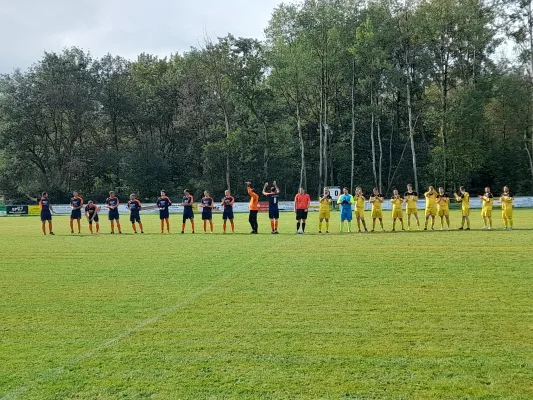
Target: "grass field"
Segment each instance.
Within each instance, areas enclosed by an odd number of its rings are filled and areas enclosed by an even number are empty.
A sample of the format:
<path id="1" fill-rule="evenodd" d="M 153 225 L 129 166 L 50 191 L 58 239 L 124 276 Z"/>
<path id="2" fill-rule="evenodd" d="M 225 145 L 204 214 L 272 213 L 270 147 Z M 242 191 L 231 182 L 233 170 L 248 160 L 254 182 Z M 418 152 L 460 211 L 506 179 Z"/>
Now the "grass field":
<path id="1" fill-rule="evenodd" d="M 156 217 L 144 217 L 146 235 L 133 235 L 124 217 L 124 235 L 109 235 L 106 221 L 100 235 L 70 235 L 67 217 L 54 217 L 56 237 L 42 236 L 37 217 L 0 218 L 0 399 L 499 399 L 533 399 L 533 214 L 533 210 L 515 211 L 516 231 L 481 231 L 479 212 L 474 211 L 474 232 L 424 232 L 317 235 L 316 214 L 312 214 L 306 235 L 295 235 L 294 214 L 282 214 L 279 236 L 270 235 L 266 216 L 260 215 L 260 235 L 250 236 L 246 215 L 238 215 L 236 235 L 159 235 Z M 459 213 L 454 213 L 451 220 L 457 228 Z M 179 221 L 176 215 L 173 220 L 176 233 Z M 338 231 L 337 214 L 332 231 Z M 501 228 L 499 217 L 494 227 Z"/>

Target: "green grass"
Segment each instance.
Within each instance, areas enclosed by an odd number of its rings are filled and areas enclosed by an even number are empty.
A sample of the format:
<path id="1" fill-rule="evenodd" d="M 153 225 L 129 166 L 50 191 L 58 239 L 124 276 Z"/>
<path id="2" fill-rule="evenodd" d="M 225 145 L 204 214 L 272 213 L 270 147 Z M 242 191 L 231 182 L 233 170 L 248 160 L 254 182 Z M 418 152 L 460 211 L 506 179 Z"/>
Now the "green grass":
<path id="1" fill-rule="evenodd" d="M 279 236 L 270 235 L 266 215 L 260 215 L 261 236 L 250 236 L 245 214 L 237 216 L 237 235 L 132 235 L 130 225 L 123 221 L 126 234 L 110 236 L 106 221 L 99 236 L 70 236 L 67 217 L 54 218 L 56 237 L 42 236 L 38 218 L 2 218 L 0 222 L 0 399 L 232 399 L 533 399 L 533 230 L 533 210 L 515 211 L 517 231 L 481 231 L 479 212 L 473 213 L 474 231 L 315 235 L 317 214 L 312 214 L 306 236 L 295 235 L 294 214 L 282 214 Z M 159 221 L 154 217 L 145 217 L 145 231 L 157 233 Z M 455 211 L 451 220 L 457 225 L 460 216 Z M 180 218 L 172 218 L 175 232 Z M 332 231 L 338 231 L 338 214 Z M 220 232 L 219 215 L 215 221 Z"/>

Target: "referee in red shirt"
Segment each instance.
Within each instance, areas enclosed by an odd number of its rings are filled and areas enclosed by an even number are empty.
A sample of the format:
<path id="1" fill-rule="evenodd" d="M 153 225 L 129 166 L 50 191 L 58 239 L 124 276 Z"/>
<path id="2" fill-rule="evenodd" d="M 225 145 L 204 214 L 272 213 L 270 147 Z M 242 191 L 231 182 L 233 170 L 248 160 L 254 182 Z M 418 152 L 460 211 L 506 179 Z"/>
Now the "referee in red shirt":
<path id="1" fill-rule="evenodd" d="M 294 210 L 296 214 L 297 226 L 297 233 L 302 234 L 305 232 L 306 222 L 308 214 L 308 210 L 310 205 L 311 200 L 309 195 L 306 192 L 304 188 L 300 188 L 299 193 L 295 196 L 294 203 Z M 300 227 L 302 228 L 300 232 Z"/>

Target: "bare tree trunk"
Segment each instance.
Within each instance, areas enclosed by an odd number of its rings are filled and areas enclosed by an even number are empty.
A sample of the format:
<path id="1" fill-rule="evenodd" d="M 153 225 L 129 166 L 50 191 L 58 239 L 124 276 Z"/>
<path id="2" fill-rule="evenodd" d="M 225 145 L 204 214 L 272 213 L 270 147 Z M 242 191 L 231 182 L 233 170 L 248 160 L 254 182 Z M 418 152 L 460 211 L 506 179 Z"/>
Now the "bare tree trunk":
<path id="1" fill-rule="evenodd" d="M 355 158 L 355 78 L 356 80 L 355 73 L 355 59 L 354 57 L 352 67 L 352 76 L 351 99 L 351 122 L 352 126 L 351 143 L 351 180 L 350 187 L 351 193 L 353 193 L 354 187 Z"/>
<path id="2" fill-rule="evenodd" d="M 330 182 L 329 181 L 330 185 L 334 185 L 334 177 L 333 160 L 333 156 L 332 137 L 333 133 L 334 132 L 330 131 L 329 138 L 329 154 L 328 158 L 329 162 Z"/>
<path id="3" fill-rule="evenodd" d="M 379 150 L 379 154 L 378 173 L 378 187 L 381 194 L 382 191 L 382 173 L 383 153 L 383 149 L 381 135 L 381 120 L 380 116 L 378 116 L 377 121 L 377 134 Z"/>
<path id="4" fill-rule="evenodd" d="M 394 111 L 391 111 L 391 131 L 389 143 L 389 163 L 387 179 L 387 194 L 388 194 L 392 185 L 392 181 L 391 177 L 392 175 L 393 161 L 393 149 L 394 131 L 395 125 L 394 127 L 395 120 L 394 115 Z"/>
<path id="5" fill-rule="evenodd" d="M 417 170 L 417 161 L 415 145 L 414 138 L 414 132 L 413 119 L 411 97 L 411 68 L 412 67 L 408 66 L 408 73 L 406 89 L 407 87 L 407 101 L 408 115 L 409 135 L 411 148 L 412 158 L 412 162 L 414 178 L 414 183 L 415 191 L 419 191 L 418 183 Z"/>
<path id="6" fill-rule="evenodd" d="M 324 147 L 323 149 L 324 153 L 323 157 L 324 167 L 324 187 L 329 186 L 328 177 L 328 151 L 329 137 L 331 134 L 328 123 L 328 89 L 329 85 L 328 66 L 328 56 L 329 52 L 328 47 L 328 30 L 323 26 L 322 34 L 323 46 L 322 73 L 322 102 L 324 121 Z"/>
<path id="7" fill-rule="evenodd" d="M 326 122 L 324 129 L 324 144 L 323 151 L 324 173 L 324 187 L 327 187 L 328 185 L 328 144 L 330 133 L 329 124 L 328 126 Z"/>
<path id="8" fill-rule="evenodd" d="M 530 68 L 529 75 L 531 82 L 531 103 L 532 105 L 531 110 L 533 110 L 533 23 L 532 2 L 533 1 L 529 0 L 527 4 L 527 19 L 529 31 L 529 44 Z M 527 154 L 529 161 L 529 165 L 531 172 L 531 179 L 533 183 L 533 160 L 531 152 L 529 148 L 529 142 L 531 142 L 531 149 L 533 149 L 533 123 L 530 127 L 531 133 L 531 137 L 529 141 L 526 136 L 524 138 Z M 530 119 L 533 120 L 533 118 Z"/>
<path id="9" fill-rule="evenodd" d="M 446 188 L 447 174 L 447 163 L 446 140 L 445 136 L 446 132 L 446 101 L 444 91 L 444 86 L 441 90 L 441 100 L 442 114 L 440 122 L 440 134 L 442 150 L 443 158 L 443 187 Z"/>
<path id="10" fill-rule="evenodd" d="M 373 93 L 371 88 L 371 109 L 372 107 L 371 114 L 371 127 L 370 132 L 371 140 L 372 162 L 373 170 L 374 182 L 374 186 L 377 187 L 378 183 L 377 175 L 376 160 L 376 148 L 375 144 L 374 131 L 375 115 L 373 107 L 374 107 L 373 100 Z"/>
<path id="11" fill-rule="evenodd" d="M 265 142 L 264 147 L 264 159 L 263 168 L 264 180 L 268 179 L 268 159 L 269 155 L 268 148 L 268 132 L 267 125 L 263 119 L 264 138 Z"/>
<path id="12" fill-rule="evenodd" d="M 525 149 L 528 156 L 529 165 L 531 174 L 533 180 L 533 156 L 529 147 L 529 139 L 527 138 L 527 134 L 524 134 L 524 139 Z"/>
<path id="13" fill-rule="evenodd" d="M 448 71 L 449 53 L 450 52 L 446 51 L 444 63 L 444 69 L 441 84 L 441 111 L 440 132 L 441 142 L 443 157 L 443 186 L 446 190 L 447 184 L 447 174 L 448 170 L 447 161 L 447 140 L 446 142 L 447 134 L 447 105 L 448 83 Z"/>
<path id="14" fill-rule="evenodd" d="M 300 183 L 300 187 L 307 187 L 306 169 L 305 162 L 305 153 L 303 135 L 301 124 L 300 110 L 299 105 L 299 100 L 297 99 L 296 105 L 297 127 L 298 131 L 301 150 L 301 164 Z"/>
<path id="15" fill-rule="evenodd" d="M 228 148 L 226 150 L 226 181 L 227 189 L 231 191 L 230 176 L 230 152 Z M 229 121 L 226 110 L 227 109 L 223 108 L 224 114 L 225 123 L 226 135 L 226 145 L 227 145 L 229 141 L 230 131 Z"/>
<path id="16" fill-rule="evenodd" d="M 321 193 L 322 189 L 323 181 L 323 145 L 324 147 L 323 140 L 323 133 L 322 101 L 322 88 L 321 91 L 321 95 L 320 93 L 321 102 L 319 116 L 319 176 L 318 189 L 318 193 Z"/>

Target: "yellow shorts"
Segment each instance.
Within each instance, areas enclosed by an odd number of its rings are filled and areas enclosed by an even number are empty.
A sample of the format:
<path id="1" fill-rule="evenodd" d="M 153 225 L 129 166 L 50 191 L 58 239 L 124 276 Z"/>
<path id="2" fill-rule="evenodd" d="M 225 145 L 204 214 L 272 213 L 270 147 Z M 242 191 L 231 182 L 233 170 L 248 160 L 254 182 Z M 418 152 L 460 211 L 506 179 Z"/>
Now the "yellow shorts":
<path id="1" fill-rule="evenodd" d="M 372 210 L 371 217 L 374 219 L 381 219 L 383 218 L 383 214 L 382 210 Z"/>
<path id="2" fill-rule="evenodd" d="M 415 208 L 407 208 L 406 212 L 408 216 L 409 215 L 417 215 L 418 213 L 417 209 Z"/>
<path id="3" fill-rule="evenodd" d="M 482 210 L 481 214 L 483 218 L 484 217 L 492 217 L 492 210 Z"/>
<path id="4" fill-rule="evenodd" d="M 438 210 L 438 216 L 441 217 L 446 216 L 450 216 L 450 212 L 449 209 L 442 209 Z"/>
<path id="5" fill-rule="evenodd" d="M 437 214 L 437 209 L 436 207 L 432 207 L 430 208 L 426 208 L 425 210 L 425 214 L 427 215 L 436 216 Z"/>
<path id="6" fill-rule="evenodd" d="M 513 216 L 513 210 L 502 210 L 502 218 L 505 219 L 511 219 Z"/>
<path id="7" fill-rule="evenodd" d="M 462 216 L 464 217 L 468 217 L 470 214 L 470 208 L 464 209 L 466 208 L 462 208 Z"/>
<path id="8" fill-rule="evenodd" d="M 328 219 L 329 221 L 331 214 L 332 213 L 328 210 L 329 211 L 320 211 L 319 214 L 319 219 Z"/>
<path id="9" fill-rule="evenodd" d="M 392 213 L 392 218 L 395 219 L 402 219 L 403 217 L 403 212 L 400 208 L 400 210 L 393 210 Z"/>
<path id="10" fill-rule="evenodd" d="M 364 219 L 364 209 L 356 209 L 355 212 L 355 216 L 356 220 L 358 218 Z"/>

